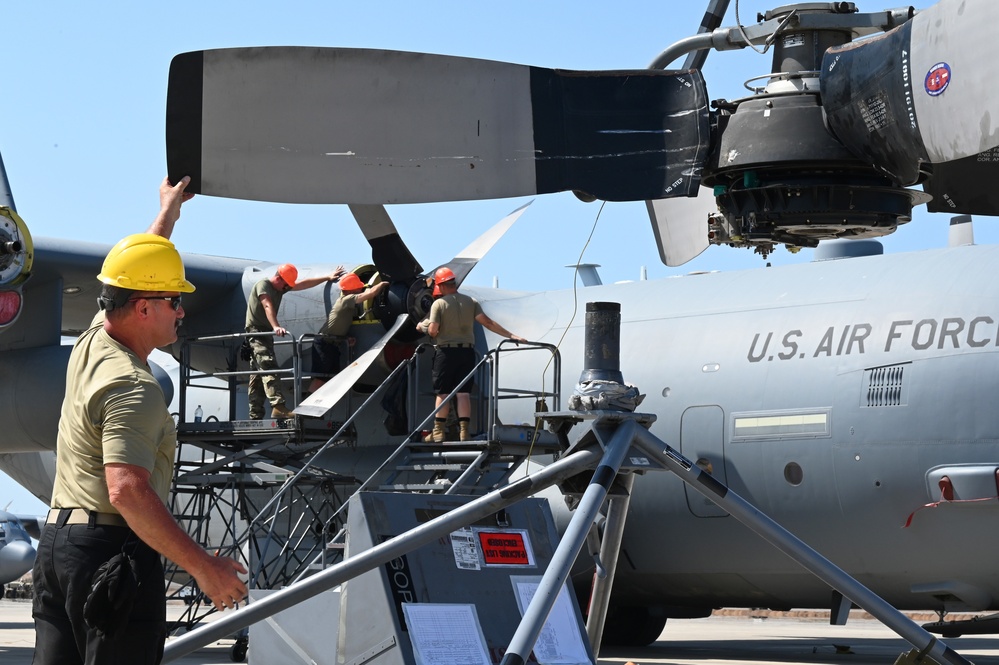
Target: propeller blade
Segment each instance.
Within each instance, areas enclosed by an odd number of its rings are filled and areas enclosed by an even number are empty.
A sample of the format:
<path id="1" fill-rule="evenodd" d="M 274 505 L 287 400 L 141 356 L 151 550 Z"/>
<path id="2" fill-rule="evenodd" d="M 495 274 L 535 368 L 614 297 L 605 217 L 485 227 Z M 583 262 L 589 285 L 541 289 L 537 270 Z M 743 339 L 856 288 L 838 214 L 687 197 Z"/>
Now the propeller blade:
<path id="1" fill-rule="evenodd" d="M 665 265 L 672 267 L 683 265 L 703 252 L 709 245 L 708 215 L 719 210 L 712 189 L 700 186 L 696 197 L 646 201 L 647 207 L 661 258 Z"/>
<path id="2" fill-rule="evenodd" d="M 999 103 L 999 89 L 994 84 L 994 64 L 999 58 L 999 42 L 992 31 L 999 20 L 999 3 L 943 0 L 930 8 L 919 12 L 913 19 L 883 35 L 828 50 L 824 55 L 820 76 L 823 106 L 830 129 L 850 150 L 891 174 L 902 185 L 912 185 L 921 178 L 920 162 L 942 163 L 977 155 L 999 146 L 999 124 L 990 116 Z"/>
<path id="3" fill-rule="evenodd" d="M 533 202 L 533 200 L 516 209 L 498 222 L 461 251 L 449 262 L 438 267 L 449 267 L 455 275 L 455 281 L 459 286 L 474 267 L 509 229 Z"/>
<path id="4" fill-rule="evenodd" d="M 391 281 L 399 281 L 410 282 L 422 271 L 422 267 L 412 254 L 399 235 L 384 206 L 378 205 L 350 204 L 349 208 L 357 223 L 372 249 L 372 260 L 384 279 Z"/>
<path id="5" fill-rule="evenodd" d="M 380 50 L 334 48 L 266 47 L 198 51 L 177 55 L 171 63 L 167 105 L 167 158 L 171 179 L 192 176 L 188 191 L 226 197 L 280 202 L 386 204 L 497 198 L 575 190 L 606 200 L 638 200 L 687 195 L 695 190 L 709 139 L 708 96 L 701 73 L 652 70 L 577 72 L 458 57 Z"/>
<path id="6" fill-rule="evenodd" d="M 999 215 L 999 190 L 982 184 L 996 182 L 999 177 L 999 151 L 990 151 L 985 153 L 953 161 L 933 165 L 931 174 L 923 184 L 923 190 L 934 198 L 926 205 L 929 212 L 943 212 L 955 214 L 990 215 L 994 216 Z"/>
<path id="7" fill-rule="evenodd" d="M 293 410 L 296 415 L 315 417 L 322 417 L 340 401 L 377 359 L 388 342 L 409 319 L 408 314 L 399 314 L 393 327 L 369 349 L 347 367 L 333 377 L 307 398 Z"/>

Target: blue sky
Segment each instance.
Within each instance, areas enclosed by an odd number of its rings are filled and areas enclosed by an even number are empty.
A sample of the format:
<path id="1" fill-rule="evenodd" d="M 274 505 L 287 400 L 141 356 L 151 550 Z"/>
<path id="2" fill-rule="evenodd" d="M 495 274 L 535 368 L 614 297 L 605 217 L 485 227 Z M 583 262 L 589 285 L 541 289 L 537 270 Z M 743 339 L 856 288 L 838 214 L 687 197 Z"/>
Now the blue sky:
<path id="1" fill-rule="evenodd" d="M 13 3 L 4 7 L 4 98 L 0 105 L 0 147 L 18 210 L 35 235 L 112 243 L 125 235 L 145 229 L 157 210 L 157 186 L 165 173 L 164 116 L 167 74 L 171 58 L 181 52 L 211 48 L 270 45 L 337 46 L 422 51 L 569 69 L 641 68 L 647 66 L 665 47 L 695 32 L 707 3 L 641 0 L 554 2 L 513 0 L 493 4 L 465 2 L 243 2 L 206 2 L 193 6 L 124 2 L 82 3 Z M 344 206 L 285 205 L 198 197 L 186 205 L 173 239 L 185 251 L 309 264 L 367 262 L 369 247 Z M 596 218 L 600 203 L 585 204 L 566 193 L 540 197 L 467 279 L 469 283 L 525 290 L 571 288 L 573 276 L 564 266 L 577 261 Z M 637 279 L 644 265 L 651 280 L 696 270 L 734 270 L 761 267 L 764 261 L 749 251 L 715 246 L 682 268 L 667 268 L 660 261 L 643 203 L 618 203 L 605 206 L 583 260 L 600 264 L 603 282 Z M 446 261 L 496 221 L 530 199 L 393 206 L 388 210 L 412 252 L 428 268 Z M 710 54 L 704 71 L 711 99 L 745 97 L 742 81 L 770 72 L 771 55 L 745 50 Z M 888 253 L 946 245 L 949 216 L 918 211 L 912 222 L 884 241 Z M 0 474 L 0 504 L 19 512 L 43 511 L 43 505 Z M 742 22 L 754 22 L 757 13 L 784 3 L 744 1 L 738 4 Z M 775 265 L 811 260 L 811 249 L 792 255 L 780 248 L 768 260 Z M 982 219 L 975 232 L 978 243 L 996 242 L 992 221 Z M 735 25 L 735 0 L 723 25 Z M 864 3 L 860 10 L 874 11 L 890 5 Z"/>

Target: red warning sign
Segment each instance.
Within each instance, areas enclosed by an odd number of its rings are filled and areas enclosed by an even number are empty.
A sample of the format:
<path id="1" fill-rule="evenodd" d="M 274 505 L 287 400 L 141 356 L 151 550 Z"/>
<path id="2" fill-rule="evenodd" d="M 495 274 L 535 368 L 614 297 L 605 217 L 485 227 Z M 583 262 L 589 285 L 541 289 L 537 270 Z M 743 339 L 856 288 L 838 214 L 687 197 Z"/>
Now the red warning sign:
<path id="1" fill-rule="evenodd" d="M 490 565 L 532 565 L 523 533 L 519 532 L 479 532 L 478 534 L 485 564 Z"/>

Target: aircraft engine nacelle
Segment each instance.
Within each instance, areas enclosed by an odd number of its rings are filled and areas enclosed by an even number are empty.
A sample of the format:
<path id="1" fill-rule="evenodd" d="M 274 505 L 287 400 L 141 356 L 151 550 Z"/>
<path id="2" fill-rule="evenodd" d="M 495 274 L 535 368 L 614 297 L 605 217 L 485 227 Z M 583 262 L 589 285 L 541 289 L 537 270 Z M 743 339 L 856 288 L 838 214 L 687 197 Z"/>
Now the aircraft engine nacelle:
<path id="1" fill-rule="evenodd" d="M 5 351 L 0 366 L 0 422 L 4 423 L 4 452 L 34 452 L 55 449 L 58 422 L 65 388 L 66 368 L 71 346 L 48 346 L 26 349 Z"/>
<path id="2" fill-rule="evenodd" d="M 30 274 L 33 260 L 33 245 L 26 225 L 12 208 L 0 205 L 0 331 L 13 323 L 17 318 L 22 308 L 23 299 L 20 287 Z"/>
<path id="3" fill-rule="evenodd" d="M 65 388 L 66 370 L 72 346 L 49 346 L 27 349 L 5 351 L 0 366 L 0 422 L 4 423 L 4 453 L 55 451 L 59 420 Z M 163 389 L 168 405 L 173 395 L 173 383 L 167 371 L 150 361 L 152 373 Z"/>

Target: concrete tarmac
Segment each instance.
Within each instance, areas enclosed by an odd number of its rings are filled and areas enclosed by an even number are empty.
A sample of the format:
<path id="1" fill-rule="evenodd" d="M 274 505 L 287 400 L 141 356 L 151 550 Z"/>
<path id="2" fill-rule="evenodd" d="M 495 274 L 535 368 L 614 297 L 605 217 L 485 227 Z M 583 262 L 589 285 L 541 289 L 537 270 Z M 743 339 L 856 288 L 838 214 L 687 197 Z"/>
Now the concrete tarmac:
<path id="1" fill-rule="evenodd" d="M 758 614 L 742 613 L 735 616 L 715 616 L 705 619 L 669 621 L 660 641 L 647 647 L 623 649 L 604 649 L 599 665 L 622 665 L 629 661 L 638 665 L 666 664 L 673 665 L 760 665 L 776 663 L 783 665 L 891 665 L 899 655 L 910 648 L 904 641 L 874 620 L 853 616 L 846 626 L 830 626 L 826 618 L 786 617 L 761 618 Z M 0 662 L 4 665 L 27 665 L 31 663 L 34 641 L 30 601 L 2 599 L 0 603 Z M 946 641 L 960 654 L 977 665 L 999 665 L 999 636 L 969 636 Z M 233 662 L 229 656 L 234 640 L 223 640 L 173 662 L 186 665 L 202 665 Z M 331 649 L 328 658 L 316 662 L 335 664 L 335 655 Z M 300 663 L 290 651 L 288 663 Z"/>

